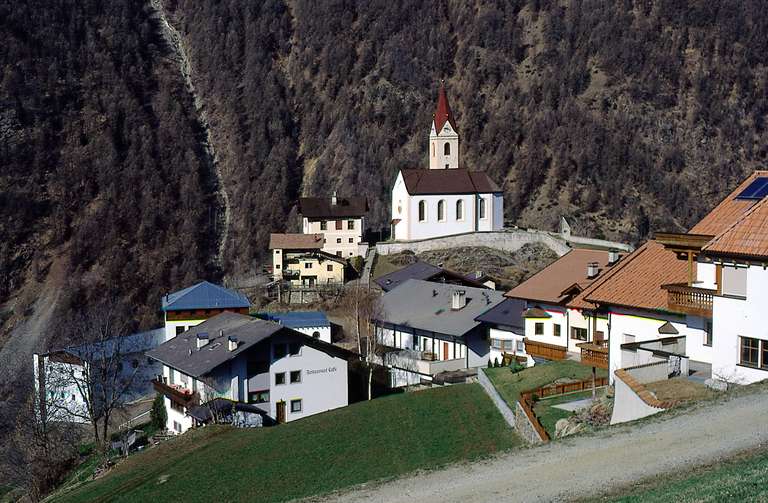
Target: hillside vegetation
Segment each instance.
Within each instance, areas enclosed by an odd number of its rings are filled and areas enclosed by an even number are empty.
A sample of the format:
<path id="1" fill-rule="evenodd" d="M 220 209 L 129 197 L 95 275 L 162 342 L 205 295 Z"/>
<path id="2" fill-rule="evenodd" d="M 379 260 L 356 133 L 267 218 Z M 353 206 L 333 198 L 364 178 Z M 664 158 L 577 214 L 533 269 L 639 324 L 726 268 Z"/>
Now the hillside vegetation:
<path id="1" fill-rule="evenodd" d="M 467 384 L 376 399 L 276 427 L 250 430 L 210 427 L 190 432 L 148 451 L 137 454 L 122 463 L 106 476 L 59 497 L 54 501 L 165 501 L 171 494 L 176 501 L 245 501 L 276 502 L 325 493 L 365 482 L 407 474 L 461 460 L 473 459 L 515 447 L 520 442 L 478 384 Z"/>

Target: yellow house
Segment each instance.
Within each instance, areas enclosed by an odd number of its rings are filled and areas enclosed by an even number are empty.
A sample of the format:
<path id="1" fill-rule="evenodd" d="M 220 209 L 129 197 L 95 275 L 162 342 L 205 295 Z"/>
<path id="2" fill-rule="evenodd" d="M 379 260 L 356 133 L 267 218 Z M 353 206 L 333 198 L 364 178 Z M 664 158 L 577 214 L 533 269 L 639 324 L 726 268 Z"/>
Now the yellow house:
<path id="1" fill-rule="evenodd" d="M 323 234 L 296 234 L 284 233 L 282 234 L 271 234 L 269 247 L 272 252 L 273 260 L 273 275 L 275 280 L 281 280 L 289 282 L 291 286 L 298 286 L 313 287 L 323 285 L 343 285 L 346 264 L 346 260 L 336 255 L 322 251 L 325 239 Z"/>

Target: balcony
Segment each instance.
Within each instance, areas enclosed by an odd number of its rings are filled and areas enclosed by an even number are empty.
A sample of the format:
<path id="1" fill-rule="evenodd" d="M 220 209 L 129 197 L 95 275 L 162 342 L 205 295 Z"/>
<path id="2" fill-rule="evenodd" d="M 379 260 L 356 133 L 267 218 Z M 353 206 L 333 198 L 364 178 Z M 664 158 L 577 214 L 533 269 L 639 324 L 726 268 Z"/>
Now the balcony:
<path id="1" fill-rule="evenodd" d="M 667 290 L 667 306 L 669 310 L 673 312 L 711 318 L 712 314 L 713 299 L 715 291 L 713 290 L 689 286 L 686 284 L 669 284 L 662 285 L 662 289 Z"/>
<path id="2" fill-rule="evenodd" d="M 196 405 L 199 401 L 199 394 L 183 386 L 175 384 L 166 384 L 166 379 L 162 376 L 156 376 L 156 378 L 151 381 L 153 386 L 156 391 L 166 396 L 175 402 L 185 406 Z"/>
<path id="3" fill-rule="evenodd" d="M 562 346 L 545 343 L 532 340 L 527 337 L 524 340 L 526 352 L 533 357 L 551 360 L 562 360 L 566 359 L 566 348 Z"/>
<path id="4" fill-rule="evenodd" d="M 466 358 L 461 358 L 446 360 L 437 360 L 435 354 L 431 352 L 426 352 L 403 349 L 395 349 L 384 354 L 383 363 L 389 365 L 402 369 L 433 376 L 442 372 L 466 369 Z"/>
<path id="5" fill-rule="evenodd" d="M 576 345 L 581 349 L 581 362 L 582 364 L 598 368 L 608 369 L 609 364 L 608 341 L 601 341 L 599 342 L 590 342 L 580 343 Z"/>

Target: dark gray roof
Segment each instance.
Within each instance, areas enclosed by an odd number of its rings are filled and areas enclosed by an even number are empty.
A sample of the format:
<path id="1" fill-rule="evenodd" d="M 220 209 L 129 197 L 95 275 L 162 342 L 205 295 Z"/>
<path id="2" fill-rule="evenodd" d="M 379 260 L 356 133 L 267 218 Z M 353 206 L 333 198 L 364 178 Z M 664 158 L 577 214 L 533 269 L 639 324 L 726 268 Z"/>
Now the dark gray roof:
<path id="1" fill-rule="evenodd" d="M 380 298 L 381 313 L 378 317 L 379 321 L 449 335 L 462 336 L 480 324 L 474 319 L 504 300 L 503 293 L 489 289 L 461 286 L 410 279 L 403 283 L 396 289 L 387 293 Z M 452 295 L 455 290 L 465 290 L 468 301 L 466 306 L 459 310 L 451 310 Z"/>
<path id="2" fill-rule="evenodd" d="M 352 353 L 344 349 L 311 337 L 273 322 L 231 312 L 223 312 L 188 330 L 150 351 L 146 355 L 186 374 L 193 377 L 202 377 L 217 367 L 231 360 L 252 347 L 279 332 L 286 332 L 303 338 L 305 343 L 328 353 L 333 353 L 345 358 Z M 197 334 L 208 336 L 208 344 L 197 350 Z M 233 336 L 238 342 L 238 347 L 233 351 L 229 351 L 228 338 Z"/>
<path id="3" fill-rule="evenodd" d="M 522 315 L 526 308 L 526 301 L 519 299 L 506 298 L 505 300 L 476 318 L 477 321 L 498 325 L 502 325 L 517 328 L 524 328 L 524 320 Z"/>
<path id="4" fill-rule="evenodd" d="M 250 307 L 250 302 L 246 296 L 238 292 L 211 283 L 207 281 L 203 281 L 187 288 L 164 296 L 162 300 L 162 311 L 202 309 L 246 308 Z"/>
<path id="5" fill-rule="evenodd" d="M 361 196 L 354 196 L 352 197 L 337 197 L 336 204 L 332 204 L 332 197 L 303 197 L 299 199 L 299 210 L 302 216 L 309 218 L 327 218 L 350 217 L 363 217 L 368 210 L 367 199 Z"/>
<path id="6" fill-rule="evenodd" d="M 418 261 L 403 268 L 388 274 L 382 276 L 374 281 L 385 291 L 392 290 L 402 283 L 410 279 L 415 279 L 426 280 L 439 273 L 442 269 L 426 262 Z"/>

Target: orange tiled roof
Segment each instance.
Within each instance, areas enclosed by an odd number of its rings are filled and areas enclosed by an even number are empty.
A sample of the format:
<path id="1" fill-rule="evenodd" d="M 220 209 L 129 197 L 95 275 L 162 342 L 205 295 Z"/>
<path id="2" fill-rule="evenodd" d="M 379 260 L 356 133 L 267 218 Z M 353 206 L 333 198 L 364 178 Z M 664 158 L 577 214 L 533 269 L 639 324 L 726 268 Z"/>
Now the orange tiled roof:
<path id="1" fill-rule="evenodd" d="M 545 268 L 527 280 L 506 293 L 505 296 L 509 297 L 554 304 L 560 304 L 570 299 L 570 295 L 564 292 L 571 287 L 576 286 L 584 290 L 606 271 L 612 267 L 607 264 L 608 258 L 608 251 L 581 249 L 573 249 Z M 591 262 L 598 262 L 598 276 L 591 278 L 587 278 L 587 265 Z"/>
<path id="2" fill-rule="evenodd" d="M 703 252 L 752 256 L 761 257 L 768 257 L 768 204 L 768 200 L 764 198 L 748 210 L 735 222 L 710 241 L 702 248 Z"/>
<path id="3" fill-rule="evenodd" d="M 584 301 L 653 310 L 667 310 L 667 292 L 660 287 L 664 284 L 687 282 L 687 262 L 677 259 L 675 253 L 666 249 L 658 242 L 652 240 L 647 242 L 623 260 L 617 264 L 615 271 L 611 271 L 611 275 L 584 294 Z"/>
<path id="4" fill-rule="evenodd" d="M 755 171 L 748 177 L 732 192 L 690 230 L 689 233 L 693 234 L 718 235 L 729 227 L 741 217 L 744 213 L 755 205 L 756 200 L 742 199 L 735 198 L 753 181 L 760 176 L 768 176 L 768 171 Z"/>

